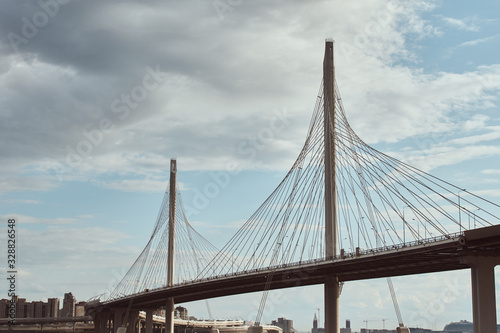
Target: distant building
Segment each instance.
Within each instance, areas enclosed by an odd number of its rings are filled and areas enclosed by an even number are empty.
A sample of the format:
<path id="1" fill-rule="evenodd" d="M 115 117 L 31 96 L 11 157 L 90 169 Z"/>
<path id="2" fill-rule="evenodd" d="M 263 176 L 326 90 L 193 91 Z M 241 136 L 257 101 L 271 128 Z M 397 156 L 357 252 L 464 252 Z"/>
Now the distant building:
<path id="1" fill-rule="evenodd" d="M 73 296 L 71 292 L 64 294 L 63 305 L 62 312 L 61 310 L 60 316 L 63 317 L 74 317 L 75 315 L 75 310 L 76 300 L 74 296 Z"/>
<path id="2" fill-rule="evenodd" d="M 54 318 L 59 317 L 59 298 L 48 298 L 47 309 L 47 317 L 49 317 Z"/>
<path id="3" fill-rule="evenodd" d="M 473 332 L 473 323 L 466 320 L 462 320 L 458 322 L 453 322 L 449 324 L 446 325 L 443 330 L 444 332 L 465 333 L 469 333 Z"/>
<path id="4" fill-rule="evenodd" d="M 288 319 L 281 317 L 283 318 L 278 318 L 278 320 L 276 321 L 272 321 L 271 325 L 277 326 L 281 328 L 283 331 L 283 333 L 293 333 L 294 331 L 293 324 L 293 320 L 286 320 Z"/>
<path id="5" fill-rule="evenodd" d="M 162 308 L 161 308 L 154 310 L 153 311 L 153 315 L 163 317 L 165 317 L 166 312 L 163 306 Z M 175 309 L 174 311 L 174 316 L 175 314 Z"/>
<path id="6" fill-rule="evenodd" d="M 178 318 L 184 320 L 188 320 L 189 318 L 188 314 L 188 310 L 186 308 L 179 306 L 175 308 L 174 313 L 174 318 Z"/>
<path id="7" fill-rule="evenodd" d="M 58 317 L 60 312 L 59 307 L 59 298 L 49 298 L 48 302 L 38 301 L 27 302 L 26 298 L 20 298 L 14 295 L 13 299 L 16 312 L 16 318 L 35 318 Z M 0 299 L 0 318 L 8 318 L 10 309 L 11 301 L 10 299 Z M 71 303 L 73 305 L 74 297 L 69 293 L 65 295 L 66 299 L 66 306 L 67 310 L 71 315 Z"/>
<path id="8" fill-rule="evenodd" d="M 34 306 L 34 315 L 31 317 L 36 318 L 42 318 L 46 317 L 46 303 L 45 303 L 41 301 L 35 301 L 30 303 Z M 30 317 L 29 313 L 26 317 Z"/>
<path id="9" fill-rule="evenodd" d="M 340 333 L 351 333 L 350 321 L 348 318 L 346 321 L 346 327 L 344 328 L 340 328 Z"/>
<path id="10" fill-rule="evenodd" d="M 409 328 L 411 333 L 442 333 L 442 331 L 434 331 L 430 329 L 421 328 L 415 327 L 416 328 L 410 327 Z"/>
<path id="11" fill-rule="evenodd" d="M 473 331 L 473 323 L 466 320 L 462 320 L 458 322 L 450 322 L 452 323 L 446 325 L 444 328 L 442 332 L 447 333 L 451 332 L 456 333 L 472 333 Z M 500 325 L 497 325 L 497 332 L 500 332 Z"/>
<path id="12" fill-rule="evenodd" d="M 86 302 L 82 301 L 77 303 L 76 302 L 75 309 L 75 316 L 85 316 L 85 306 Z"/>
<path id="13" fill-rule="evenodd" d="M 35 304 L 32 302 L 26 302 L 24 306 L 25 306 L 25 312 L 24 314 L 25 318 L 35 318 Z"/>
<path id="14" fill-rule="evenodd" d="M 16 318 L 26 318 L 26 303 L 27 305 L 26 300 L 25 298 L 17 298 L 16 307 Z"/>
<path id="15" fill-rule="evenodd" d="M 0 302 L 0 318 L 7 318 L 8 316 L 8 312 L 10 301 L 9 299 L 1 299 Z"/>
<path id="16" fill-rule="evenodd" d="M 318 326 L 318 322 L 316 314 L 314 314 L 313 325 L 313 329 L 312 327 L 311 333 L 324 333 L 324 328 L 319 328 Z"/>

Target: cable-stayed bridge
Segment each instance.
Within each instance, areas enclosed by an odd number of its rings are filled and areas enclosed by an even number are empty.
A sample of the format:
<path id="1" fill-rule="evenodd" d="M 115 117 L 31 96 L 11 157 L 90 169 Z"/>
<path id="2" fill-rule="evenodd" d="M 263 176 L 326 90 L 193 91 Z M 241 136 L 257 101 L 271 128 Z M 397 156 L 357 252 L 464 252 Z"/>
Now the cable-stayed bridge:
<path id="1" fill-rule="evenodd" d="M 349 126 L 334 75 L 333 54 L 333 41 L 326 41 L 323 78 L 304 145 L 291 169 L 279 185 L 222 249 L 218 250 L 192 228 L 185 215 L 180 194 L 176 187 L 176 160 L 171 161 L 171 178 L 151 238 L 142 253 L 110 296 L 90 305 L 89 312 L 93 314 L 97 332 L 108 332 L 112 321 L 114 331 L 127 326 L 131 333 L 139 310 L 146 310 L 146 333 L 151 332 L 148 322 L 153 310 L 161 306 L 166 307 L 166 329 L 173 331 L 173 302 L 177 303 L 264 290 L 260 313 L 263 309 L 268 290 L 316 284 L 325 285 L 325 328 L 327 333 L 338 332 L 339 297 L 343 282 L 347 281 L 471 268 L 474 332 L 496 332 L 496 311 L 494 287 L 494 268 L 500 255 L 500 205 L 384 154 L 365 144 Z"/>

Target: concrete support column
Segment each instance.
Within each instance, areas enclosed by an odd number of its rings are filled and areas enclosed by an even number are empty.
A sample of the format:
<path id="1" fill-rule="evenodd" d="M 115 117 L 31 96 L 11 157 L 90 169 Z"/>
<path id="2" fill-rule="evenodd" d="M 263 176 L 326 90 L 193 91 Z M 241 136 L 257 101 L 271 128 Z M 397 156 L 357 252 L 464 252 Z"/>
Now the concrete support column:
<path id="1" fill-rule="evenodd" d="M 263 333 L 263 327 L 261 326 L 249 326 L 247 330 L 247 333 Z M 214 328 L 213 327 L 210 333 L 213 333 Z M 214 329 L 218 332 L 220 330 Z"/>
<path id="2" fill-rule="evenodd" d="M 482 257 L 474 257 L 474 260 L 470 260 L 472 265 L 471 270 L 472 296 L 473 310 L 474 333 L 495 333 L 497 330 L 496 303 L 495 294 L 495 275 L 494 270 L 496 258 Z"/>
<path id="3" fill-rule="evenodd" d="M 106 323 L 106 321 L 104 317 L 102 312 L 98 312 L 100 313 L 96 313 L 93 315 L 94 329 L 94 333 L 106 333 L 105 329 L 105 325 L 103 331 L 103 323 Z"/>
<path id="4" fill-rule="evenodd" d="M 136 311 L 131 311 L 128 318 L 126 318 L 126 325 L 128 321 L 128 326 L 127 333 L 135 333 L 136 328 L 136 324 L 139 322 L 140 324 L 139 315 L 139 311 L 135 310 Z"/>
<path id="5" fill-rule="evenodd" d="M 108 325 L 107 329 L 107 333 L 113 333 L 113 312 L 111 311 L 110 310 L 108 314 L 107 312 L 107 325 Z"/>
<path id="6" fill-rule="evenodd" d="M 325 312 L 325 332 L 330 333 L 337 333 L 340 331 L 339 322 L 339 299 L 340 295 L 339 290 L 339 282 L 337 276 L 327 276 L 324 286 Z"/>
<path id="7" fill-rule="evenodd" d="M 145 333 L 153 333 L 153 310 L 151 309 L 147 309 L 146 312 L 146 320 Z"/>
<path id="8" fill-rule="evenodd" d="M 122 326 L 124 322 L 124 318 L 125 310 L 123 309 L 115 309 L 114 312 L 113 327 L 114 333 L 118 333 L 118 329 Z"/>
<path id="9" fill-rule="evenodd" d="M 174 331 L 174 299 L 172 298 L 168 298 L 165 307 L 165 333 L 173 333 Z"/>
<path id="10" fill-rule="evenodd" d="M 112 311 L 107 311 L 105 315 L 106 328 L 104 332 L 109 333 L 113 333 L 113 317 L 112 319 L 113 314 Z"/>
<path id="11" fill-rule="evenodd" d="M 108 327 L 110 320 L 110 315 L 108 311 L 104 311 L 102 312 L 96 313 L 94 317 L 94 332 L 97 333 L 109 333 L 108 331 Z"/>
<path id="12" fill-rule="evenodd" d="M 475 332 L 479 332 L 478 305 L 476 301 L 478 299 L 477 292 L 477 272 L 473 269 L 475 268 L 471 268 L 471 287 L 472 299 L 473 321 L 473 331 Z"/>

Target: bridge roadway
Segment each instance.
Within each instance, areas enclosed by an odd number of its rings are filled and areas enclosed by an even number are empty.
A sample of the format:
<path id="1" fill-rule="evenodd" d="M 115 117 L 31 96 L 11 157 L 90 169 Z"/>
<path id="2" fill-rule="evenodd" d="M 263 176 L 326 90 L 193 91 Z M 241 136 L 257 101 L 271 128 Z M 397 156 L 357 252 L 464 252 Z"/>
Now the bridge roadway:
<path id="1" fill-rule="evenodd" d="M 360 252 L 358 256 L 350 254 L 343 257 L 311 261 L 259 270 L 214 277 L 176 285 L 172 287 L 143 291 L 139 293 L 101 303 L 104 308 L 120 308 L 127 307 L 132 299 L 132 308 L 137 309 L 157 308 L 164 305 L 166 299 L 173 297 L 176 303 L 181 303 L 217 297 L 260 291 L 264 290 L 268 275 L 273 273 L 269 289 L 277 289 L 311 285 L 324 283 L 325 277 L 334 275 L 338 276 L 340 281 L 349 281 L 455 270 L 470 268 L 467 258 L 474 257 L 500 257 L 500 225 L 465 231 L 460 233 L 389 247 Z"/>

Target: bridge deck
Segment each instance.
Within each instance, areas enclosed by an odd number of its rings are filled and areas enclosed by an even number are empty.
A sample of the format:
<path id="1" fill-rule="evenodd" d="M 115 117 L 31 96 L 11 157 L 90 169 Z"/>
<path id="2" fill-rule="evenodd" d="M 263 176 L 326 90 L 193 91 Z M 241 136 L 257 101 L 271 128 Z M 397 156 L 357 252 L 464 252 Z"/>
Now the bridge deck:
<path id="1" fill-rule="evenodd" d="M 154 308 L 164 305 L 165 299 L 172 297 L 179 303 L 264 290 L 268 275 L 273 273 L 270 289 L 276 289 L 319 284 L 324 283 L 325 276 L 337 275 L 340 281 L 350 281 L 385 277 L 437 272 L 469 268 L 462 258 L 470 255 L 489 256 L 500 256 L 500 225 L 489 227 L 468 231 L 431 242 L 414 243 L 409 246 L 396 247 L 382 251 L 375 250 L 362 253 L 359 257 L 351 256 L 344 258 L 328 259 L 258 271 L 242 273 L 196 281 L 167 288 L 147 291 L 102 303 L 103 307 L 126 307 L 132 299 L 132 307 L 137 309 Z"/>

